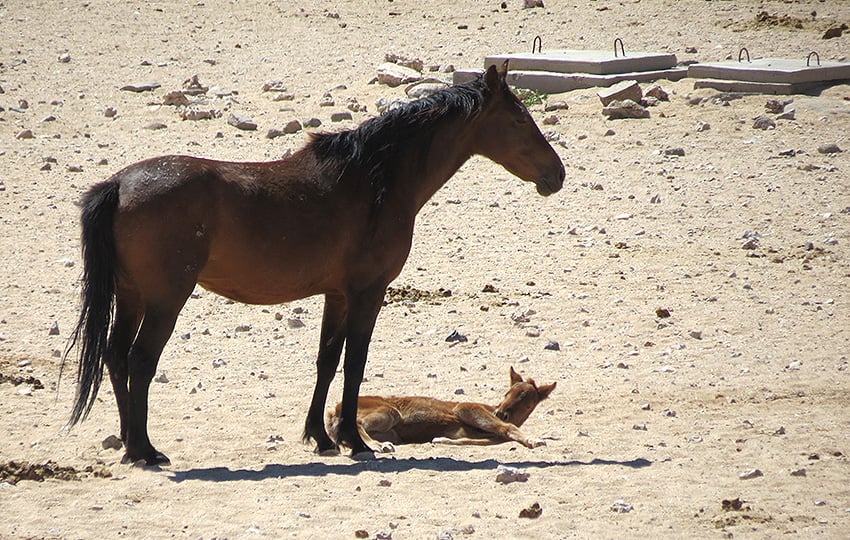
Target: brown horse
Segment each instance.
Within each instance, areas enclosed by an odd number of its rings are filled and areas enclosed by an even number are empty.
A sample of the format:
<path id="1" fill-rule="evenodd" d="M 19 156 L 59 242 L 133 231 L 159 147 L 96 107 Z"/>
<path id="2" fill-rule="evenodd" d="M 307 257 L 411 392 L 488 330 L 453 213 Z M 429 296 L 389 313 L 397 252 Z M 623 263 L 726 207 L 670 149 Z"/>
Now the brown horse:
<path id="1" fill-rule="evenodd" d="M 371 452 L 357 431 L 356 407 L 370 340 L 387 285 L 399 274 L 409 253 L 416 214 L 426 202 L 474 154 L 486 156 L 521 178 L 535 183 L 538 193 L 548 196 L 563 187 L 564 166 L 521 103 L 505 84 L 506 64 L 501 70 L 491 67 L 479 80 L 455 86 L 370 120 L 353 130 L 315 135 L 305 147 L 284 160 L 262 163 L 232 163 L 182 156 L 162 156 L 130 165 L 82 196 L 82 246 L 83 258 L 82 311 L 68 350 L 79 344 L 78 386 L 70 425 L 86 418 L 95 400 L 106 364 L 117 403 L 126 461 L 160 465 L 170 461 L 151 444 L 147 430 L 149 386 L 180 311 L 196 284 L 236 301 L 253 304 L 276 304 L 324 293 L 325 302 L 317 363 L 317 380 L 305 424 L 304 440 L 314 439 L 319 453 L 339 449 L 324 430 L 323 415 L 328 391 L 345 344 L 344 381 L 339 437 L 354 453 Z"/>
<path id="2" fill-rule="evenodd" d="M 540 446 L 539 442 L 531 440 L 518 429 L 527 419 L 539 403 L 547 398 L 556 387 L 556 383 L 537 386 L 533 379 L 524 379 L 511 367 L 510 372 L 511 385 L 502 402 L 495 406 L 480 403 L 445 401 L 427 397 L 409 396 L 398 397 L 360 396 L 358 402 L 357 424 L 361 436 L 366 443 L 385 452 L 393 452 L 393 444 L 403 444 L 433 442 L 462 445 L 487 445 L 515 441 L 529 448 Z M 340 402 L 327 416 L 328 431 L 332 439 L 336 439 L 342 407 Z"/>

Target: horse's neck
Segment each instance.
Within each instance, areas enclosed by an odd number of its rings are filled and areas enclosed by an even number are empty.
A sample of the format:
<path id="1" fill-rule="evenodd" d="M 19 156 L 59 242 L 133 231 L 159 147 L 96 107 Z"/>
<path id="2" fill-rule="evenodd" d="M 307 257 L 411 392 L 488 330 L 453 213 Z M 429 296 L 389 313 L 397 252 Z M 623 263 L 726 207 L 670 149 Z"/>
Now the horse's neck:
<path id="1" fill-rule="evenodd" d="M 430 199 L 458 170 L 473 154 L 471 149 L 473 143 L 471 122 L 459 119 L 442 126 L 433 132 L 432 139 L 427 151 L 418 156 L 419 162 L 409 163 L 408 172 L 410 176 L 404 183 L 412 192 L 412 198 L 416 203 L 417 213 Z"/>

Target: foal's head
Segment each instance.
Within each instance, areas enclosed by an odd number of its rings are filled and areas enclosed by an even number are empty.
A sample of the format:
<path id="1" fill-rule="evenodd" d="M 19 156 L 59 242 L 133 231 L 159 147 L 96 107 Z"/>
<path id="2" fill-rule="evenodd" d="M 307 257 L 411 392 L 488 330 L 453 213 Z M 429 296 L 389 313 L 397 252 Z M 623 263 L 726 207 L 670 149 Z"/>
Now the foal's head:
<path id="1" fill-rule="evenodd" d="M 533 379 L 524 379 L 511 367 L 510 373 L 511 385 L 503 400 L 497 407 L 494 413 L 497 417 L 518 427 L 522 425 L 540 402 L 547 398 L 556 387 L 556 383 L 545 385 L 537 386 Z"/>
<path id="2" fill-rule="evenodd" d="M 565 170 L 560 158 L 542 134 L 524 105 L 510 90 L 505 81 L 507 73 L 507 60 L 500 71 L 494 66 L 489 67 L 483 77 L 487 90 L 485 101 L 476 118 L 478 124 L 475 154 L 480 154 L 500 164 L 513 174 L 526 181 L 534 182 L 539 194 L 547 196 L 561 190 L 565 175 Z"/>

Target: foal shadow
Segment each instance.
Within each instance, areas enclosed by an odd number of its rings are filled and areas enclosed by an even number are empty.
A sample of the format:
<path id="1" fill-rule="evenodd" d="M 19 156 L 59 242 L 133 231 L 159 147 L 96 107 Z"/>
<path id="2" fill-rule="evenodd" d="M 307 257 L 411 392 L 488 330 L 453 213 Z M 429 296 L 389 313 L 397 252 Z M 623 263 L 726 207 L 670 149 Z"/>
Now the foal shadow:
<path id="1" fill-rule="evenodd" d="M 443 457 L 425 459 L 407 458 L 400 459 L 384 458 L 367 461 L 353 461 L 346 463 L 334 463 L 330 464 L 319 462 L 300 464 L 267 464 L 261 470 L 240 469 L 232 470 L 225 467 L 199 468 L 173 472 L 169 477 L 171 481 L 178 483 L 191 480 L 213 482 L 255 481 L 300 477 L 321 477 L 333 475 L 355 476 L 363 472 L 399 473 L 414 470 L 448 472 L 464 472 L 478 470 L 494 470 L 501 465 L 521 469 L 536 468 L 543 469 L 561 467 L 612 465 L 638 469 L 650 466 L 652 462 L 644 457 L 626 461 L 595 459 L 586 462 L 574 460 L 570 461 L 525 461 L 503 462 L 493 459 L 478 461 L 469 461 Z"/>

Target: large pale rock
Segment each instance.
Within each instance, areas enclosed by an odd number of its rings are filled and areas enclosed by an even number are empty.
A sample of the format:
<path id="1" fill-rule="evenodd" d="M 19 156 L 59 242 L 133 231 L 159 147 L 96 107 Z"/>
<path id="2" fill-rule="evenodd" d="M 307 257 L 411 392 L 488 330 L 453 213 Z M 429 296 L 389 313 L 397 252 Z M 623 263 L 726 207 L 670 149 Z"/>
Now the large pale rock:
<path id="1" fill-rule="evenodd" d="M 394 87 L 419 81 L 423 78 L 421 73 L 413 69 L 398 65 L 393 63 L 388 62 L 380 65 L 378 69 L 377 79 L 379 83 Z"/>
<path id="2" fill-rule="evenodd" d="M 629 99 L 621 101 L 613 101 L 603 108 L 602 114 L 612 119 L 639 118 L 650 118 L 650 112 L 639 104 Z"/>
<path id="3" fill-rule="evenodd" d="M 630 100 L 636 103 L 640 102 L 643 96 L 642 91 L 637 81 L 631 80 L 627 80 L 618 83 L 609 87 L 600 90 L 597 94 L 604 106 L 608 106 L 611 102 L 616 101 Z"/>

